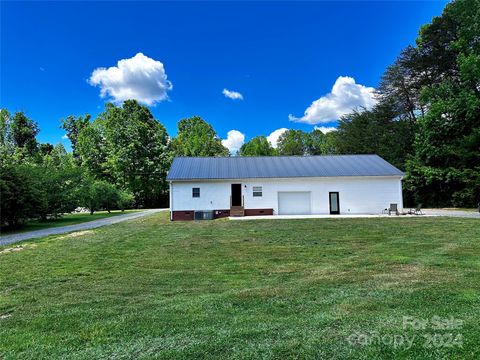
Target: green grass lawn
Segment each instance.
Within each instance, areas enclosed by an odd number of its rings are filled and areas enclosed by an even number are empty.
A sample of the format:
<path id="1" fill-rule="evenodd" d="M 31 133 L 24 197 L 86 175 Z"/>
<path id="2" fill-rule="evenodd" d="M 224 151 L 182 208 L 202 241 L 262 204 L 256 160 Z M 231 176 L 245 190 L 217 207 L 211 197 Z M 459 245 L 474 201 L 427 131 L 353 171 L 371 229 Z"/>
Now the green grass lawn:
<path id="1" fill-rule="evenodd" d="M 67 226 L 100 219 L 106 218 L 131 212 L 137 211 L 139 210 L 126 210 L 124 213 L 119 210 L 115 210 L 110 213 L 106 211 L 98 211 L 91 215 L 88 213 L 64 214 L 61 218 L 44 221 L 34 220 L 29 221 L 20 228 L 16 229 L 1 229 L 1 235 L 7 235 L 25 232 L 45 229 L 49 228 Z"/>
<path id="2" fill-rule="evenodd" d="M 56 359 L 149 359 L 153 358 L 278 359 L 478 359 L 480 354 L 480 222 L 475 219 L 443 218 L 423 218 L 327 219 L 243 221 L 169 222 L 167 212 L 98 229 L 21 243 L 24 248 L 0 253 L 0 358 Z M 433 329 L 433 316 L 463 321 L 454 329 Z M 402 328 L 405 315 L 429 321 L 425 329 Z M 413 339 L 411 347 L 399 344 L 400 337 Z"/>

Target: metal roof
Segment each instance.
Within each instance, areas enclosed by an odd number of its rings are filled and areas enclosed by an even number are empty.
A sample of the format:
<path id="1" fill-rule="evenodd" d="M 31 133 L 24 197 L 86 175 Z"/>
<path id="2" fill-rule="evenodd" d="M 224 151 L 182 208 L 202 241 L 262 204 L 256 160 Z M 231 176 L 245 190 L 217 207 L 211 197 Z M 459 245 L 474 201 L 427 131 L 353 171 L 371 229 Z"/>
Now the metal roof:
<path id="1" fill-rule="evenodd" d="M 377 155 L 331 155 L 327 156 L 293 156 L 249 157 L 175 157 L 167 177 L 169 181 L 175 180 L 226 179 L 271 178 L 318 177 L 374 176 L 403 176 L 404 173 Z"/>

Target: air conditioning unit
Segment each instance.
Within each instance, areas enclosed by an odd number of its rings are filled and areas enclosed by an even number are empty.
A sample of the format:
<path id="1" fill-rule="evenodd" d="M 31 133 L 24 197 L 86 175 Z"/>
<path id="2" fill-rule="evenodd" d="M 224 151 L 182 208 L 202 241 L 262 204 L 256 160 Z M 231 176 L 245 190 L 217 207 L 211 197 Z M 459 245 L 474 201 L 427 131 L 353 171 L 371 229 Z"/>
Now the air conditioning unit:
<path id="1" fill-rule="evenodd" d="M 214 211 L 207 210 L 209 211 L 195 211 L 194 215 L 194 219 L 197 220 L 213 220 L 214 218 Z"/>

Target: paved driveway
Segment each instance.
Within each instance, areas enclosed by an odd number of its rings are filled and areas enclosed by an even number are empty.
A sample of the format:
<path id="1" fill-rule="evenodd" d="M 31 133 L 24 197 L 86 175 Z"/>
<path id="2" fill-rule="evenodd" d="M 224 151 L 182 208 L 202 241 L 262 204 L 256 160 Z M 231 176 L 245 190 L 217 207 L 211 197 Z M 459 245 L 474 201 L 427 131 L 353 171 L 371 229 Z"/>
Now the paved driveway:
<path id="1" fill-rule="evenodd" d="M 0 237 L 0 246 L 7 245 L 29 239 L 67 233 L 76 231 L 92 229 L 121 222 L 146 216 L 162 211 L 166 211 L 169 209 L 151 209 L 143 211 L 125 214 L 111 217 L 78 224 L 60 227 L 46 229 L 22 233 L 3 236 Z"/>

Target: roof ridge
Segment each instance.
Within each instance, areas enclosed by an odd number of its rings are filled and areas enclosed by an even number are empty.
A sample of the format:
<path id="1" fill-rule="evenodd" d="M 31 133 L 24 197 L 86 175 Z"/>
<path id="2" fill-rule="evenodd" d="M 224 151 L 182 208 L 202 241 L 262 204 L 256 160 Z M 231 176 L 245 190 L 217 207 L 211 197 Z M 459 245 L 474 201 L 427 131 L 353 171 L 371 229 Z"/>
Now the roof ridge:
<path id="1" fill-rule="evenodd" d="M 327 155 L 283 155 L 261 156 L 204 156 L 176 156 L 173 158 L 180 158 L 203 159 L 228 159 L 261 158 L 303 158 L 326 157 L 339 157 L 341 156 L 346 157 L 369 156 L 376 156 L 382 158 L 377 154 L 329 154 Z"/>

